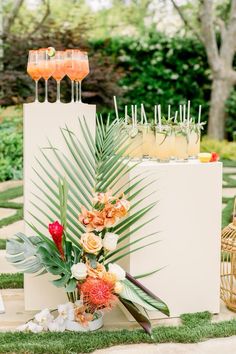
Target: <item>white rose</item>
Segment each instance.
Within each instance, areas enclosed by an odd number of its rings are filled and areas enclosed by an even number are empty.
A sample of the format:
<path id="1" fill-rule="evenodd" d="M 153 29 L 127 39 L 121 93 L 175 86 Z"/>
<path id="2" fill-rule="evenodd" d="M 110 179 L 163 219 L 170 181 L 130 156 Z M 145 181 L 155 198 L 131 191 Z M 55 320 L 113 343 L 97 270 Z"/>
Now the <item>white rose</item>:
<path id="1" fill-rule="evenodd" d="M 86 264 L 85 264 L 81 262 L 78 263 L 73 265 L 71 268 L 72 277 L 73 277 L 78 280 L 82 280 L 86 278 L 87 274 L 87 268 Z"/>
<path id="2" fill-rule="evenodd" d="M 106 250 L 110 251 L 114 251 L 115 250 L 117 246 L 118 238 L 119 236 L 116 234 L 115 233 L 111 233 L 107 232 L 104 237 L 103 241 L 101 242 L 103 242 L 103 246 Z"/>
<path id="3" fill-rule="evenodd" d="M 119 266 L 120 265 L 113 263 L 115 264 L 110 263 L 108 266 L 108 268 L 109 272 L 114 273 L 118 281 L 123 280 L 126 278 L 126 273 L 124 269 Z"/>

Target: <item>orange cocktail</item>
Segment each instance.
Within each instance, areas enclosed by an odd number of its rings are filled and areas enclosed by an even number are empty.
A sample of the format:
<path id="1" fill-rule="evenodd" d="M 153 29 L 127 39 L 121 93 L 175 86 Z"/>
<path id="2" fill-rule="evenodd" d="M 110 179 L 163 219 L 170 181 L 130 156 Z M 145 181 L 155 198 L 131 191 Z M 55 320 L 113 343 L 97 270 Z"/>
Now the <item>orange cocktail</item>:
<path id="1" fill-rule="evenodd" d="M 52 61 L 48 54 L 48 50 L 47 48 L 43 48 L 38 51 L 39 63 L 39 70 L 41 74 L 41 77 L 44 78 L 45 82 L 45 100 L 47 103 L 48 99 L 48 80 L 52 75 L 55 69 Z"/>
<path id="2" fill-rule="evenodd" d="M 78 50 L 76 52 L 76 60 L 78 65 L 77 68 L 75 80 L 76 84 L 76 100 L 80 102 L 81 102 L 81 83 L 84 78 L 89 74 L 89 65 L 87 52 L 86 52 Z M 79 85 L 79 92 L 78 89 L 78 83 Z"/>
<path id="3" fill-rule="evenodd" d="M 56 51 L 55 55 L 51 58 L 51 62 L 53 66 L 53 72 L 52 76 L 57 82 L 57 100 L 59 103 L 60 99 L 60 82 L 66 74 L 65 56 L 65 52 L 63 51 Z"/>
<path id="4" fill-rule="evenodd" d="M 76 50 L 72 49 L 69 49 L 65 51 L 65 65 L 66 75 L 70 78 L 71 82 L 71 101 L 74 101 L 74 82 L 76 77 L 76 73 L 78 69 L 78 64 L 76 60 Z"/>
<path id="5" fill-rule="evenodd" d="M 39 62 L 38 51 L 36 50 L 30 50 L 29 53 L 27 68 L 27 71 L 30 76 L 35 82 L 35 101 L 38 102 L 38 80 L 42 77 L 41 73 L 39 69 Z"/>

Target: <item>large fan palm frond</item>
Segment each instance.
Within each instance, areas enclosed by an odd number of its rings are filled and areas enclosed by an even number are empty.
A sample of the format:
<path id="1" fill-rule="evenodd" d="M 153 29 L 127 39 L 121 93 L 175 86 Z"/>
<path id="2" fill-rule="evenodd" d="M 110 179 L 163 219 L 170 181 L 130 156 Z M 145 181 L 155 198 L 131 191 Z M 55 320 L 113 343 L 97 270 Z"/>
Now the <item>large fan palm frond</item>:
<path id="1" fill-rule="evenodd" d="M 34 183 L 43 195 L 43 198 L 38 195 L 33 196 L 41 203 L 32 202 L 32 205 L 38 212 L 30 212 L 35 221 L 34 226 L 34 231 L 38 231 L 42 233 L 42 227 L 47 231 L 47 224 L 38 218 L 40 214 L 45 221 L 45 214 L 48 215 L 48 221 L 58 218 L 60 214 L 60 204 L 58 190 L 58 179 L 66 177 L 68 184 L 67 223 L 67 238 L 79 247 L 79 240 L 80 236 L 85 230 L 83 226 L 78 222 L 78 216 L 82 205 L 89 209 L 92 205 L 93 194 L 97 191 L 102 192 L 111 189 L 117 193 L 125 193 L 128 200 L 134 202 L 132 207 L 136 207 L 132 214 L 121 221 L 111 230 L 122 236 L 121 239 L 127 243 L 118 248 L 116 254 L 109 255 L 109 259 L 115 255 L 117 260 L 129 254 L 129 247 L 148 238 L 150 234 L 144 235 L 136 241 L 127 242 L 131 234 L 141 230 L 145 225 L 153 220 L 152 218 L 135 228 L 135 231 L 130 230 L 130 226 L 136 223 L 154 207 L 155 203 L 149 204 L 137 209 L 138 204 L 148 199 L 148 195 L 143 197 L 145 190 L 153 181 L 147 176 L 141 176 L 135 175 L 131 180 L 127 181 L 127 174 L 140 163 L 124 156 L 127 150 L 130 149 L 130 142 L 127 142 L 127 136 L 121 125 L 117 120 L 110 122 L 109 116 L 105 125 L 101 116 L 97 120 L 96 136 L 95 141 L 84 118 L 78 120 L 79 127 L 83 135 L 83 142 L 79 140 L 75 133 L 66 126 L 60 130 L 68 150 L 65 152 L 59 151 L 49 140 L 49 147 L 40 150 L 41 157 L 37 159 L 37 167 L 35 167 L 35 174 L 38 179 Z M 51 167 L 51 155 L 56 162 L 56 166 Z M 142 247 L 132 248 L 132 252 L 138 251 Z M 138 196 L 142 193 L 142 197 Z"/>

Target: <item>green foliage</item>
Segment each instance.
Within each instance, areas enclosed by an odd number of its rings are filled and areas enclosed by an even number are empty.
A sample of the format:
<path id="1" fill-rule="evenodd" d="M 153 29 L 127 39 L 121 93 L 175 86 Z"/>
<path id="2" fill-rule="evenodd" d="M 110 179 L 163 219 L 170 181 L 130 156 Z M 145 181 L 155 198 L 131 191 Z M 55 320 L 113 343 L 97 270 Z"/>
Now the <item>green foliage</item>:
<path id="1" fill-rule="evenodd" d="M 146 343 L 150 344 L 165 343 L 195 343 L 212 338 L 227 337 L 236 335 L 236 320 L 225 321 L 212 323 L 208 319 L 212 316 L 208 313 L 204 312 L 200 313 L 191 314 L 180 316 L 183 320 L 183 324 L 176 326 L 161 325 L 154 328 L 152 338 L 142 331 L 137 329 L 127 330 L 128 329 L 107 331 L 107 330 L 90 333 L 75 333 L 71 332 L 57 333 L 49 333 L 51 332 L 37 334 L 17 332 L 10 332 L 0 333 L 0 353 L 39 354 L 60 354 L 83 353 L 89 353 L 93 352 L 97 349 L 107 348 L 117 345 Z"/>
<path id="2" fill-rule="evenodd" d="M 12 109 L 13 113 L 6 116 L 5 110 L 0 108 L 0 173 L 0 181 L 12 179 L 22 179 L 23 150 L 23 142 L 22 119 L 22 112 L 20 108 Z"/>
<path id="3" fill-rule="evenodd" d="M 236 141 L 236 118 L 235 120 L 236 114 L 236 92 L 234 89 L 231 93 L 230 97 L 227 102 L 226 109 L 228 115 L 227 117 L 225 129 L 229 136 L 233 138 L 234 141 Z"/>
<path id="4" fill-rule="evenodd" d="M 223 141 L 219 141 L 211 139 L 205 137 L 202 139 L 201 146 L 201 151 L 204 152 L 217 152 L 219 155 L 221 159 L 232 160 L 236 160 L 236 142 L 230 142 L 225 140 Z M 236 166 L 236 163 L 233 165 Z"/>

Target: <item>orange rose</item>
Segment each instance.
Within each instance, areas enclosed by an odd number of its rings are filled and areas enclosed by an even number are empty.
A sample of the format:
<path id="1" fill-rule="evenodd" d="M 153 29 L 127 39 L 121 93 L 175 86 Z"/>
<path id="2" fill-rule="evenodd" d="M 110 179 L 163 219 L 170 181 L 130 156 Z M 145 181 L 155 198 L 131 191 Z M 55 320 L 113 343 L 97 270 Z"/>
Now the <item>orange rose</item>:
<path id="1" fill-rule="evenodd" d="M 90 267 L 87 263 L 88 272 L 88 276 L 95 278 L 103 278 L 103 276 L 106 271 L 105 266 L 97 262 L 97 267 L 95 268 Z"/>
<path id="2" fill-rule="evenodd" d="M 101 250 L 102 246 L 102 242 L 101 238 L 93 233 L 86 233 L 81 235 L 80 243 L 86 253 L 96 254 Z"/>

